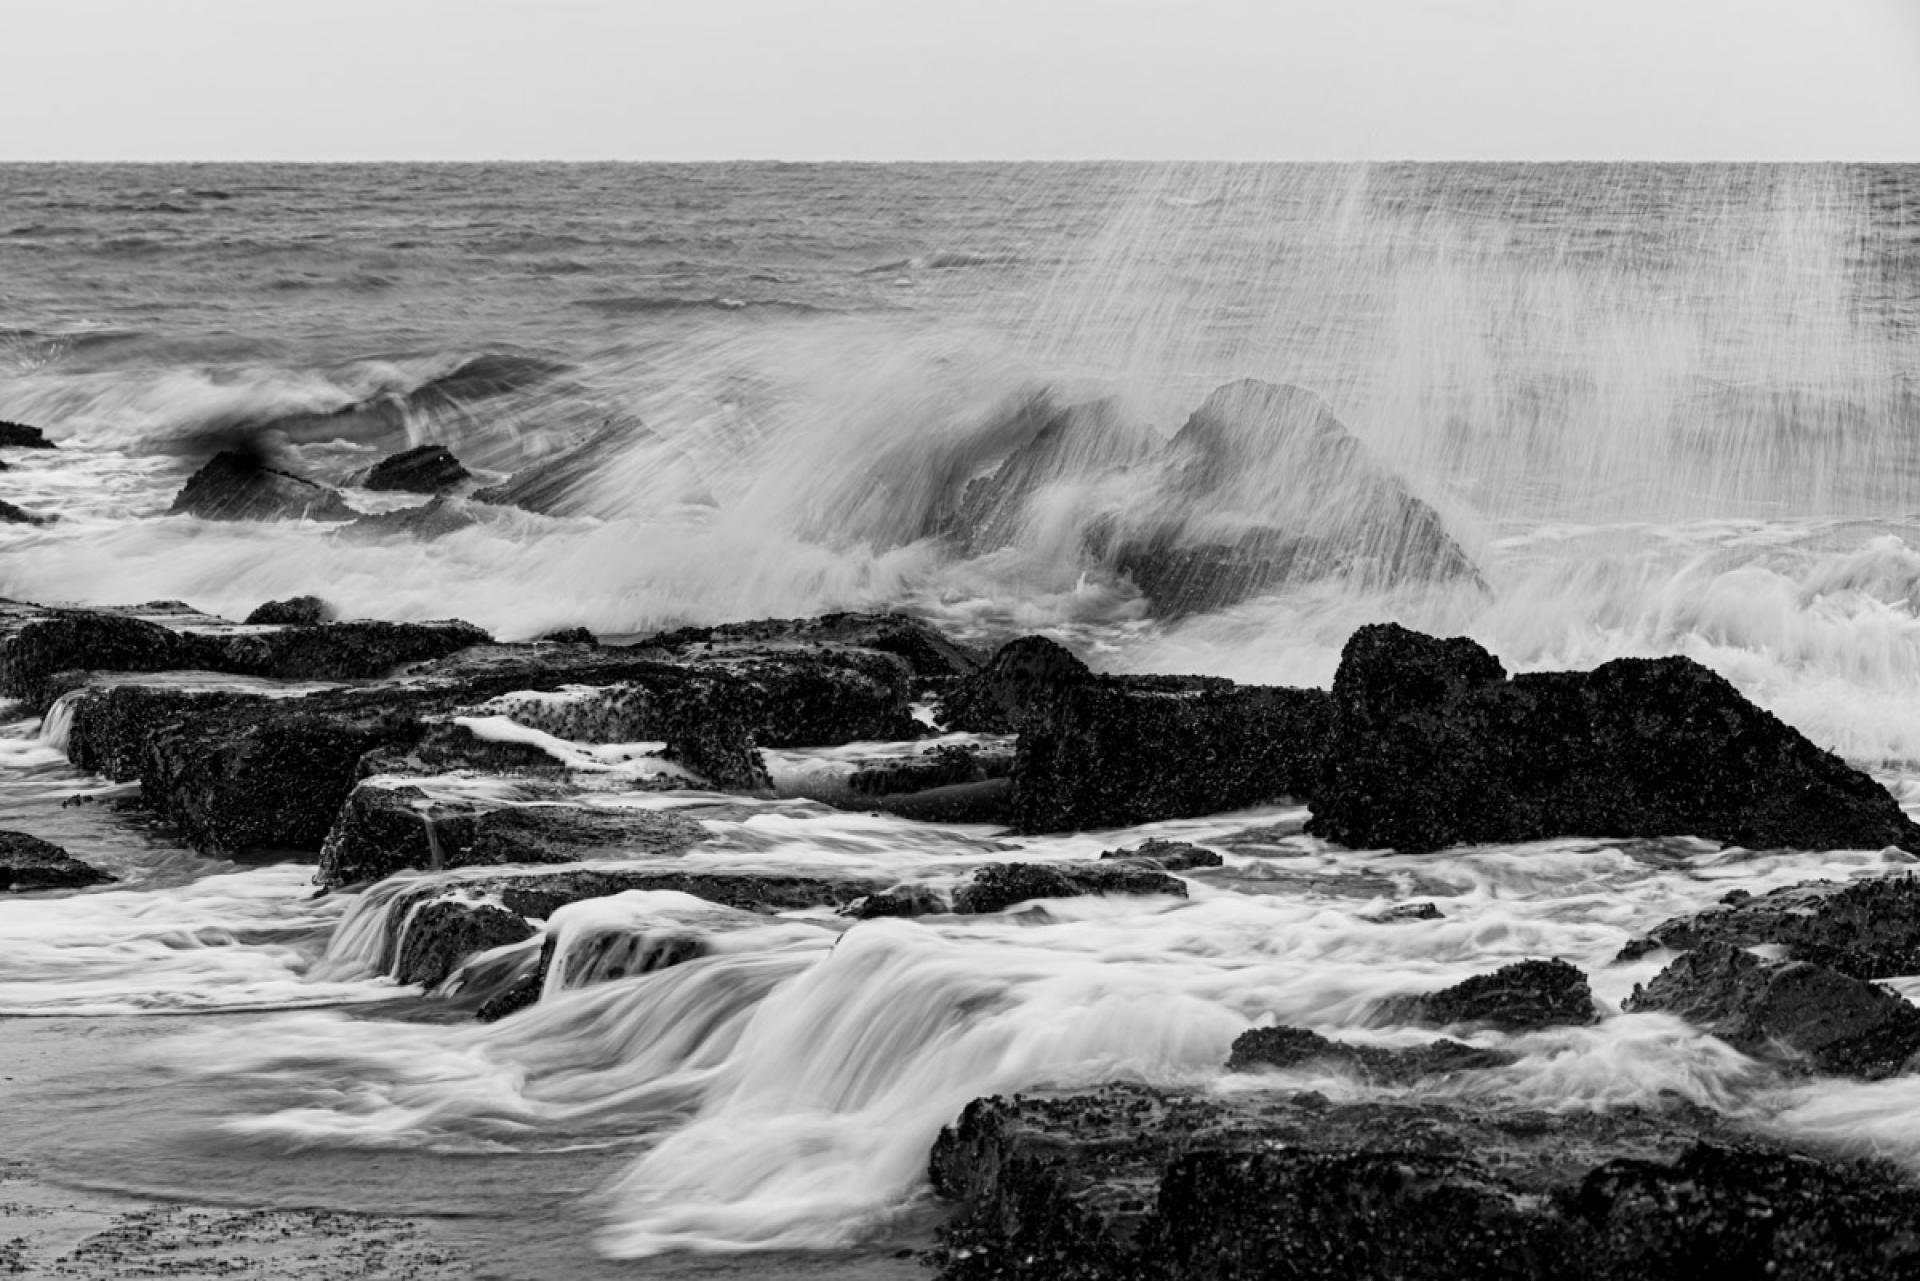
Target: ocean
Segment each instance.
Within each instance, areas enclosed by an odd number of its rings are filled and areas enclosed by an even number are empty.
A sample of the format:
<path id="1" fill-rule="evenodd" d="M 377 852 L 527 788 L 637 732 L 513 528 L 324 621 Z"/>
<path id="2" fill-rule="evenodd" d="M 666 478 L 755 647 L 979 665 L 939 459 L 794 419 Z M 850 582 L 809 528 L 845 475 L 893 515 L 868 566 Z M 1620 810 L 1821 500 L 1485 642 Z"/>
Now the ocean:
<path id="1" fill-rule="evenodd" d="M 1325 687 L 1354 628 L 1378 620 L 1477 639 L 1516 673 L 1683 654 L 1920 807 L 1920 168 L 1864 165 L 498 165 L 0 165 L 0 418 L 43 427 L 57 451 L 7 450 L 0 499 L 58 521 L 0 525 L 0 597 L 91 605 L 173 599 L 237 620 L 263 601 L 314 592 L 351 618 L 471 620 L 506 640 L 577 626 L 624 638 L 691 623 L 898 608 L 980 646 L 1038 631 L 1106 670 Z M 1352 1032 L 1377 1000 L 1541 955 L 1577 963 L 1613 1009 L 1659 962 L 1611 963 L 1629 937 L 1735 890 L 1886 874 L 1913 862 L 1902 851 L 1743 851 L 1692 840 L 1561 840 L 1418 855 L 1341 849 L 1306 834 L 1298 805 L 1045 839 L 782 803 L 712 824 L 698 867 L 840 871 L 946 886 L 993 858 L 1068 859 L 1168 835 L 1227 853 L 1186 899 L 1088 899 L 1049 904 L 1047 915 L 838 925 L 820 915 L 697 963 L 589 989 L 483 1027 L 371 972 L 368 897 L 312 897 L 311 862 L 204 858 L 66 762 L 57 734 L 16 712 L 0 738 L 0 826 L 37 833 L 122 878 L 103 890 L 0 901 L 0 1016 L 14 1096 L 0 1107 L 41 1176 L 92 1195 L 399 1214 L 492 1259 L 502 1277 L 652 1257 L 651 1275 L 725 1275 L 771 1249 L 795 1275 L 916 1275 L 894 1250 L 927 1224 L 926 1150 L 974 1096 L 1123 1079 L 1234 1090 L 1219 1068 L 1235 1035 L 1266 1021 Z M 1053 408 L 1099 401 L 1116 434 L 1169 438 L 1215 387 L 1245 377 L 1308 388 L 1447 527 L 1478 575 L 1402 582 L 1351 566 L 1188 612 L 1167 610 L 1087 548 L 1105 519 L 1168 498 L 1138 476 L 1074 458 L 996 540 L 955 540 L 955 504 Z M 1643 1014 L 1497 1040 L 1521 1059 L 1454 1088 L 1553 1109 L 1683 1097 L 1777 1131 L 1920 1166 L 1920 1083 L 1781 1082 L 1671 1017 Z M 164 513 L 185 478 L 218 446 L 244 437 L 331 484 L 408 445 L 442 442 L 487 482 L 585 445 L 593 461 L 537 512 L 501 507 L 442 539 L 343 539 L 316 522 L 220 523 Z M 1285 479 L 1178 498 L 1187 528 L 1248 529 L 1282 500 Z M 1366 917 L 1417 898 L 1444 915 L 1387 926 Z M 363 511 L 411 501 L 348 486 Z M 1336 1097 L 1387 1088 L 1316 1077 Z"/>

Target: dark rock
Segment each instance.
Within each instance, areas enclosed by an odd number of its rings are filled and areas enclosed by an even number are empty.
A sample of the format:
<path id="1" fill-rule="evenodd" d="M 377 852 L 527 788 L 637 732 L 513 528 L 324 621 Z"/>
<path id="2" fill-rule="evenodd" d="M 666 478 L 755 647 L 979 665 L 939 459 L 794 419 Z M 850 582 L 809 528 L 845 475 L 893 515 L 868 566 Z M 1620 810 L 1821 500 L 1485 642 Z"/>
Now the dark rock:
<path id="1" fill-rule="evenodd" d="M 1094 553 L 1131 577 L 1159 614 L 1170 616 L 1213 610 L 1283 585 L 1338 576 L 1372 586 L 1479 576 L 1436 512 L 1381 465 L 1315 395 L 1296 387 L 1244 380 L 1215 389 L 1168 445 L 1152 500 L 1093 531 Z"/>
<path id="2" fill-rule="evenodd" d="M 0 830 L 0 889 L 15 892 L 48 889 L 74 888 L 113 882 L 116 878 L 72 857 L 59 847 L 41 839 L 22 832 Z"/>
<path id="3" fill-rule="evenodd" d="M 1013 774 L 1012 825 L 1019 831 L 1032 833 L 1116 827 L 1213 813 L 1307 794 L 1319 772 L 1321 747 L 1329 715 L 1329 698 L 1323 691 L 1239 686 L 1214 678 L 1148 677 L 1093 677 L 1066 687 L 1043 712 L 1024 721 Z"/>
<path id="4" fill-rule="evenodd" d="M 804 876 L 582 868 L 537 872 L 505 873 L 466 883 L 474 891 L 495 896 L 510 910 L 530 918 L 547 919 L 562 905 L 632 891 L 677 891 L 726 907 L 761 913 L 842 906 L 881 889 L 872 881 L 859 878 L 836 879 Z"/>
<path id="5" fill-rule="evenodd" d="M 387 457 L 371 468 L 362 483 L 365 488 L 377 491 L 399 491 L 432 494 L 454 487 L 472 478 L 471 474 L 444 445 L 422 445 Z"/>
<path id="6" fill-rule="evenodd" d="M 948 913 L 951 909 L 950 905 L 936 893 L 921 886 L 906 885 L 872 893 L 855 900 L 840 909 L 840 914 L 855 919 L 907 918 Z"/>
<path id="7" fill-rule="evenodd" d="M 170 506 L 168 514 L 187 514 L 213 520 L 310 519 L 320 521 L 350 521 L 358 514 L 333 490 L 303 477 L 267 465 L 265 460 L 251 453 L 223 449 L 191 476 Z"/>
<path id="8" fill-rule="evenodd" d="M 56 522 L 59 517 L 49 514 L 33 513 L 0 499 L 0 523 L 39 525 L 46 525 Z"/>
<path id="9" fill-rule="evenodd" d="M 979 667 L 983 658 L 971 649 L 953 642 L 925 623 L 904 614 L 840 612 L 812 618 L 759 620 L 706 627 L 690 627 L 654 635 L 639 643 L 638 647 L 688 659 L 736 654 L 758 655 L 781 649 L 853 648 L 895 655 L 903 660 L 917 681 L 965 676 Z"/>
<path id="10" fill-rule="evenodd" d="M 1722 906 L 1694 916 L 1669 920 L 1622 949 L 1617 960 L 1630 961 L 1662 948 L 1685 950 L 1715 941 L 1746 947 L 1764 944 L 1785 945 L 1792 959 L 1809 961 L 1865 981 L 1920 973 L 1920 881 L 1907 874 L 1846 883 L 1814 882 L 1788 887 L 1757 897 L 1740 893 Z"/>
<path id="11" fill-rule="evenodd" d="M 1892 1167 L 1813 1158 L 1734 1131 L 1705 1113 L 1690 1110 L 1539 1113 L 1405 1101 L 1333 1104 L 1316 1094 L 1179 1095 L 1138 1086 L 1116 1086 L 1072 1096 L 977 1099 L 935 1142 L 929 1171 L 936 1191 L 963 1204 L 941 1233 L 933 1261 L 951 1281 L 1073 1278 L 1079 1281 L 1219 1281 L 1278 1276 L 1343 1281 L 1378 1277 L 1462 1281 L 1491 1277 L 1579 1281 L 1689 1281 L 1701 1277 L 1877 1278 L 1920 1268 L 1920 1193 Z"/>
<path id="12" fill-rule="evenodd" d="M 341 527 L 336 536 L 352 540 L 373 540 L 396 537 L 410 537 L 425 541 L 434 539 L 477 525 L 480 519 L 468 501 L 442 494 L 424 505 L 386 512 L 362 515 Z"/>
<path id="13" fill-rule="evenodd" d="M 560 644 L 598 645 L 598 637 L 586 627 L 573 627 L 548 632 L 536 638 L 542 642 Z"/>
<path id="14" fill-rule="evenodd" d="M 521 977 L 511 984 L 485 998 L 475 1011 L 475 1021 L 486 1023 L 494 1022 L 537 1004 L 543 989 L 543 976 L 536 972 Z"/>
<path id="15" fill-rule="evenodd" d="M 0 626 L 0 694 L 24 700 L 35 713 L 43 713 L 56 693 L 54 676 L 69 671 L 155 672 L 195 667 L 193 645 L 179 632 L 149 618 L 116 611 L 90 610 L 48 610 L 30 606 L 12 606 Z"/>
<path id="16" fill-rule="evenodd" d="M 1622 1008 L 1631 1012 L 1662 1011 L 1675 1014 L 1755 1057 L 1805 1064 L 1817 1071 L 1875 1079 L 1899 1073 L 1920 1049 L 1920 1010 L 1891 990 L 1807 961 L 1766 961 L 1730 943 L 1708 942 L 1679 957 L 1644 987 L 1638 987 Z"/>
<path id="17" fill-rule="evenodd" d="M 390 777 L 367 780 L 352 789 L 321 845 L 317 880 L 329 886 L 376 880 L 404 868 L 456 868 L 480 865 L 574 863 L 596 858 L 677 855 L 701 841 L 705 834 L 698 824 L 670 810 L 606 807 L 538 800 L 488 808 L 485 804 L 432 800 L 420 786 Z"/>
<path id="18" fill-rule="evenodd" d="M 1497 660 L 1470 640 L 1440 640 L 1387 624 L 1361 627 L 1348 642 L 1333 686 L 1331 723 L 1308 831 L 1351 847 L 1428 851 L 1460 843 L 1513 843 L 1570 835 L 1597 837 L 1690 835 L 1758 848 L 1876 848 L 1894 844 L 1920 851 L 1920 832 L 1882 787 L 1746 700 L 1725 680 L 1686 658 L 1621 659 L 1587 672 L 1537 673 L 1507 679 Z"/>
<path id="19" fill-rule="evenodd" d="M 244 621 L 248 625 L 312 626 L 332 621 L 335 615 L 333 608 L 318 597 L 309 595 L 267 602 L 254 609 Z"/>
<path id="20" fill-rule="evenodd" d="M 7 421 L 0 421 L 0 447 L 51 449 L 55 447 L 54 443 L 48 440 L 39 428 Z"/>
<path id="21" fill-rule="evenodd" d="M 404 935 L 391 973 L 398 982 L 433 988 L 439 985 L 472 955 L 530 938 L 536 931 L 523 917 L 491 903 L 451 897 L 424 903 L 407 914 Z"/>
<path id="22" fill-rule="evenodd" d="M 1579 968 L 1557 959 L 1520 961 L 1430 994 L 1392 1000 L 1384 1004 L 1380 1015 L 1386 1020 L 1437 1025 L 1484 1024 L 1510 1032 L 1557 1026 L 1585 1026 L 1599 1021 L 1588 979 Z"/>
<path id="23" fill-rule="evenodd" d="M 1155 868 L 1117 862 L 1066 864 L 993 863 L 976 870 L 973 881 L 955 891 L 953 910 L 960 914 L 983 914 L 1003 911 L 1022 902 L 1036 899 L 1077 897 L 1093 894 L 1170 895 L 1185 898 L 1188 891 L 1183 881 Z"/>
<path id="24" fill-rule="evenodd" d="M 1360 1045 L 1331 1040 L 1305 1029 L 1290 1027 L 1253 1028 L 1235 1039 L 1226 1066 L 1228 1071 L 1243 1072 L 1269 1067 L 1287 1069 L 1318 1062 L 1348 1070 L 1371 1084 L 1400 1085 L 1430 1076 L 1506 1066 L 1516 1061 L 1515 1055 L 1444 1039 L 1405 1049 Z"/>
<path id="25" fill-rule="evenodd" d="M 1216 851 L 1183 842 L 1153 838 L 1136 847 L 1103 851 L 1099 857 L 1103 860 L 1128 860 L 1146 863 L 1165 871 L 1176 872 L 1223 866 L 1224 858 Z"/>
<path id="26" fill-rule="evenodd" d="M 1003 645 L 985 666 L 961 679 L 942 701 L 938 717 L 946 730 L 959 732 L 1002 733 L 1017 731 L 1030 713 L 1052 708 L 1062 690 L 1091 677 L 1088 667 L 1064 647 L 1042 636 L 1027 636 Z"/>
<path id="27" fill-rule="evenodd" d="M 1432 902 L 1417 902 L 1397 905 L 1363 918 L 1373 923 L 1385 924 L 1429 920 L 1444 919 L 1444 914 Z"/>
<path id="28" fill-rule="evenodd" d="M 848 776 L 847 787 L 856 796 L 877 798 L 1005 778 L 1011 774 L 1014 754 L 1009 749 L 989 750 L 973 746 L 948 744 L 930 748 L 917 755 L 861 767 Z"/>

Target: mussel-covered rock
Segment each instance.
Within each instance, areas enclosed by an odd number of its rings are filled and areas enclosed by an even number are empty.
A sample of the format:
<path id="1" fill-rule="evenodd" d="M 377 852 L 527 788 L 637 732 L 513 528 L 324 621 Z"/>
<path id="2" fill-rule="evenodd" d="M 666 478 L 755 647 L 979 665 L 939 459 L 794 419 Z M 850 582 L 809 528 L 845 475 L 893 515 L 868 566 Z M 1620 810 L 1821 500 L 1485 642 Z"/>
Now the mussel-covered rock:
<path id="1" fill-rule="evenodd" d="M 1680 956 L 1644 987 L 1638 987 L 1623 1007 L 1629 1011 L 1663 1011 L 1682 1017 L 1746 1053 L 1828 1073 L 1879 1079 L 1900 1072 L 1920 1053 L 1920 1009 L 1889 989 L 1810 962 L 1766 960 L 1727 942 L 1708 942 Z"/>
<path id="2" fill-rule="evenodd" d="M 1815 882 L 1787 887 L 1758 896 L 1737 890 L 1719 906 L 1699 914 L 1667 921 L 1622 949 L 1618 959 L 1631 961 L 1663 947 L 1682 951 L 1716 941 L 1747 947 L 1764 944 L 1783 945 L 1792 959 L 1809 961 L 1859 979 L 1878 979 L 1920 974 L 1920 881 L 1909 874 L 1847 883 Z"/>
<path id="3" fill-rule="evenodd" d="M 1382 623 L 1360 628 L 1348 641 L 1334 682 L 1331 723 L 1308 831 L 1349 846 L 1425 851 L 1462 843 L 1513 843 L 1559 836 L 1695 836 L 1759 848 L 1880 848 L 1891 844 L 1920 851 L 1920 831 L 1882 787 L 1742 697 L 1727 681 L 1687 658 L 1617 659 L 1589 672 L 1534 673 L 1508 678 L 1496 658 L 1468 639 L 1441 640 Z"/>

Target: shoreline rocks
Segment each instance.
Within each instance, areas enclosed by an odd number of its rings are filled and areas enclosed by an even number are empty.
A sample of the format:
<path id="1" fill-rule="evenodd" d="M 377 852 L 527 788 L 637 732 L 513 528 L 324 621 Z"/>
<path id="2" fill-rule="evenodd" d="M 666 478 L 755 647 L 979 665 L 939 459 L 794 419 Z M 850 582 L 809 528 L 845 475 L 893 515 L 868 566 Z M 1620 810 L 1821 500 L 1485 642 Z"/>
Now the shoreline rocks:
<path id="1" fill-rule="evenodd" d="M 179 491 L 167 514 L 187 514 L 218 521 L 300 519 L 337 522 L 353 520 L 359 513 L 350 507 L 336 491 L 304 477 L 268 466 L 265 459 L 247 451 L 222 450 L 196 471 Z"/>
<path id="2" fill-rule="evenodd" d="M 69 889 L 116 882 L 116 878 L 72 856 L 58 846 L 23 832 L 0 829 L 0 891 L 19 892 L 49 889 Z"/>
<path id="3" fill-rule="evenodd" d="M 444 445 L 427 444 L 391 455 L 369 469 L 361 483 L 364 488 L 371 490 L 437 494 L 472 479 L 472 475 Z"/>

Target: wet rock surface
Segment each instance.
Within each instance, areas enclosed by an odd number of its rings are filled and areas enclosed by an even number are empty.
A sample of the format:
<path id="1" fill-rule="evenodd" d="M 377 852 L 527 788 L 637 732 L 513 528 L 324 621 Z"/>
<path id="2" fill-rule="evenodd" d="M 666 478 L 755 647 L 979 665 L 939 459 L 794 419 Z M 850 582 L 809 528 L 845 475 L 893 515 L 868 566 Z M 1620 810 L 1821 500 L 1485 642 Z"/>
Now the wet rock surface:
<path id="1" fill-rule="evenodd" d="M 0 448 L 17 448 L 52 449 L 56 447 L 53 442 L 47 439 L 42 430 L 36 427 L 9 421 L 0 421 Z"/>
<path id="2" fill-rule="evenodd" d="M 1029 715 L 1049 708 L 1063 690 L 1092 677 L 1085 663 L 1059 644 L 1041 636 L 1027 636 L 1003 645 L 984 666 L 965 676 L 944 696 L 939 713 L 941 722 L 948 730 L 983 733 L 1017 732 Z"/>
<path id="3" fill-rule="evenodd" d="M 335 490 L 306 478 L 269 466 L 266 460 L 246 451 L 224 450 L 213 457 L 189 478 L 168 510 L 168 514 L 186 514 L 216 521 L 304 519 L 320 521 L 350 521 L 358 515 Z"/>
<path id="4" fill-rule="evenodd" d="M 444 445 L 423 445 L 387 457 L 369 469 L 362 483 L 366 489 L 378 491 L 399 491 L 430 494 L 452 488 L 472 478 L 471 474 Z"/>
<path id="5" fill-rule="evenodd" d="M 1320 770 L 1320 754 L 1329 716 L 1328 696 L 1323 691 L 1243 686 L 1211 677 L 1094 677 L 1069 685 L 1041 711 L 1023 721 L 1013 775 L 1012 824 L 1019 832 L 1038 833 L 1115 827 L 1214 813 L 1309 793 Z"/>
<path id="6" fill-rule="evenodd" d="M 1515 1055 L 1442 1039 L 1416 1047 L 1396 1048 L 1355 1044 L 1326 1038 L 1304 1028 L 1272 1027 L 1252 1030 L 1235 1039 L 1226 1066 L 1232 1072 L 1256 1071 L 1267 1068 L 1288 1069 L 1318 1064 L 1349 1072 L 1373 1085 L 1403 1085 L 1430 1076 L 1507 1066 L 1515 1061 Z"/>
<path id="7" fill-rule="evenodd" d="M 1579 968 L 1559 959 L 1520 961 L 1432 993 L 1389 1000 L 1381 1007 L 1380 1016 L 1385 1021 L 1435 1025 L 1486 1025 L 1509 1033 L 1558 1026 L 1587 1026 L 1599 1020 L 1588 978 Z"/>
<path id="8" fill-rule="evenodd" d="M 936 1192 L 961 1203 L 933 1258 L 944 1278 L 1213 1279 L 1283 1276 L 1348 1281 L 1379 1277 L 1472 1281 L 1487 1277 L 1686 1281 L 1705 1275 L 1866 1278 L 1899 1275 L 1920 1265 L 1920 1192 L 1889 1167 L 1822 1159 L 1782 1149 L 1693 1110 L 1550 1114 L 1411 1101 L 1334 1104 L 1316 1094 L 1259 1093 L 1225 1099 L 1115 1085 L 1083 1095 L 976 1099 L 934 1145 L 929 1170 Z"/>
<path id="9" fill-rule="evenodd" d="M 1184 842 L 1153 838 L 1134 848 L 1103 851 L 1100 855 L 1101 860 L 1126 860 L 1172 872 L 1195 870 L 1223 866 L 1223 856 L 1216 851 Z"/>
<path id="10" fill-rule="evenodd" d="M 22 892 L 36 890 L 76 888 L 114 882 L 115 878 L 70 855 L 58 846 L 24 832 L 0 830 L 0 891 Z"/>
<path id="11" fill-rule="evenodd" d="M 1881 786 L 1743 698 L 1727 681 L 1686 658 L 1614 660 L 1588 672 L 1535 673 L 1508 678 L 1495 658 L 1470 640 L 1430 638 L 1389 623 L 1360 628 L 1346 644 L 1332 694 L 1331 723 L 1308 831 L 1351 847 L 1429 851 L 1461 843 L 1532 841 L 1557 836 L 1695 836 L 1757 848 L 1920 848 L 1920 831 Z"/>
<path id="12" fill-rule="evenodd" d="M 953 910 L 960 914 L 997 913 L 1028 900 L 1078 897 L 1093 894 L 1164 894 L 1186 898 L 1186 883 L 1156 868 L 1116 862 L 1070 864 L 992 863 L 977 870 L 972 881 L 955 891 Z"/>
<path id="13" fill-rule="evenodd" d="M 243 620 L 248 625 L 311 626 L 332 621 L 335 616 L 333 608 L 317 596 L 307 595 L 262 603 Z"/>
<path id="14" fill-rule="evenodd" d="M 840 612 L 811 618 L 758 620 L 704 627 L 691 627 L 657 634 L 640 642 L 638 647 L 688 659 L 738 653 L 753 656 L 797 646 L 810 650 L 849 648 L 899 656 L 917 681 L 938 680 L 964 676 L 981 666 L 982 656 L 969 647 L 955 643 L 927 624 L 904 614 Z"/>
<path id="15" fill-rule="evenodd" d="M 397 982 L 417 984 L 430 988 L 440 985 L 469 956 L 533 937 L 535 929 L 524 917 L 491 903 L 450 897 L 421 904 L 410 913 L 391 972 Z"/>
<path id="16" fill-rule="evenodd" d="M 1618 960 L 1633 960 L 1663 948 L 1684 950 L 1719 941 L 1744 948 L 1764 944 L 1783 945 L 1791 958 L 1811 962 L 1859 979 L 1877 979 L 1920 974 L 1920 881 L 1910 874 L 1845 883 L 1815 882 L 1783 888 L 1758 897 L 1739 891 L 1713 910 L 1665 922 L 1623 948 Z"/>
<path id="17" fill-rule="evenodd" d="M 1646 985 L 1637 987 L 1623 1007 L 1630 1012 L 1660 1011 L 1675 1014 L 1755 1057 L 1819 1072 L 1876 1079 L 1905 1071 L 1920 1049 L 1920 1009 L 1891 990 L 1807 961 L 1770 961 L 1725 942 L 1706 942 L 1678 958 Z"/>

